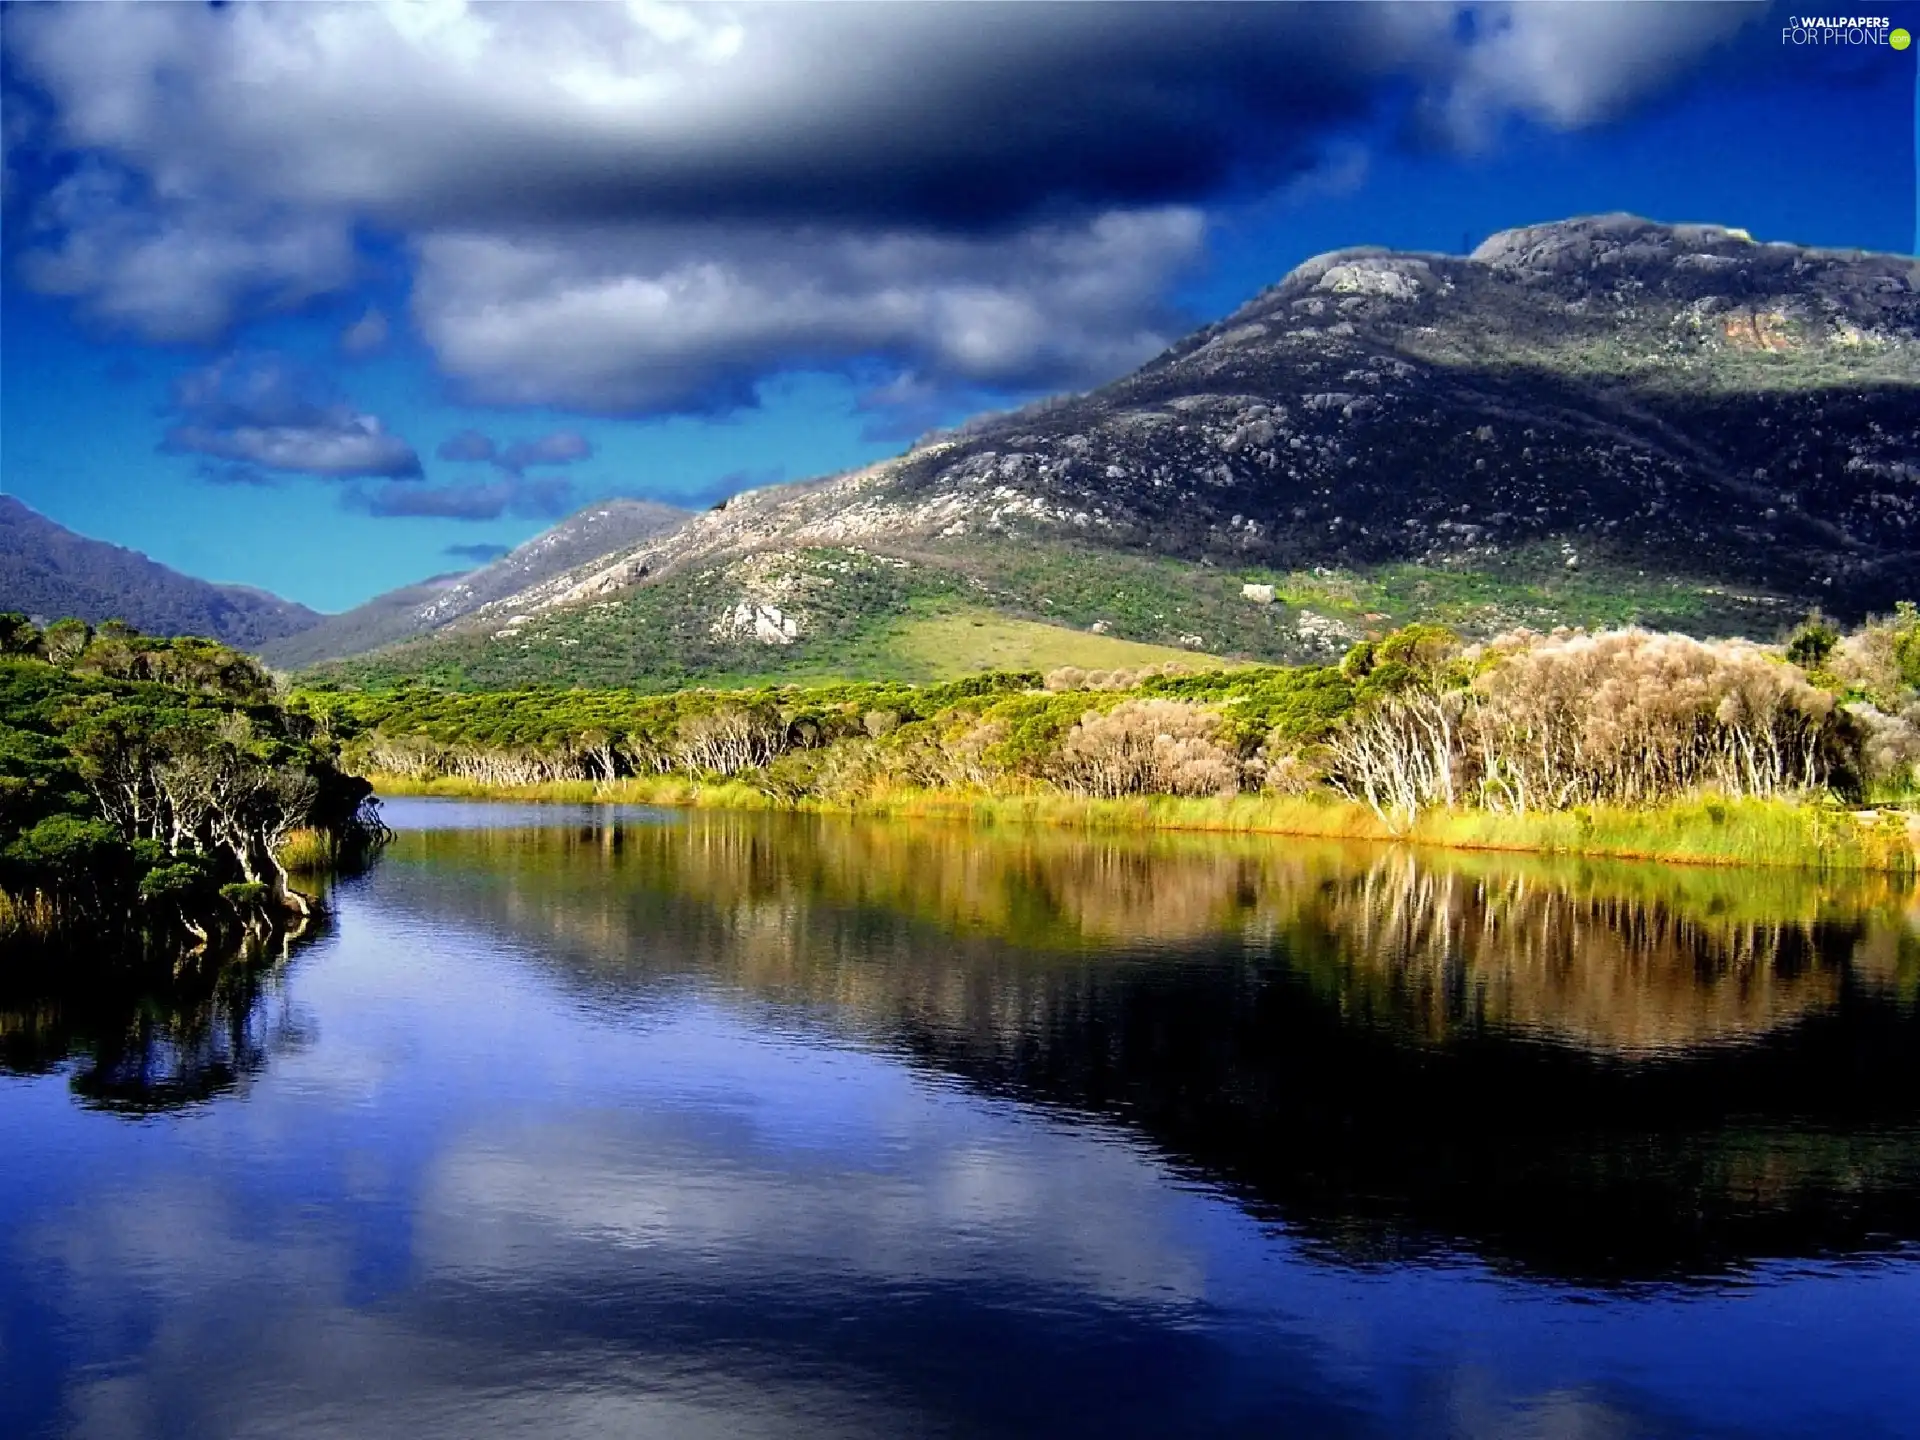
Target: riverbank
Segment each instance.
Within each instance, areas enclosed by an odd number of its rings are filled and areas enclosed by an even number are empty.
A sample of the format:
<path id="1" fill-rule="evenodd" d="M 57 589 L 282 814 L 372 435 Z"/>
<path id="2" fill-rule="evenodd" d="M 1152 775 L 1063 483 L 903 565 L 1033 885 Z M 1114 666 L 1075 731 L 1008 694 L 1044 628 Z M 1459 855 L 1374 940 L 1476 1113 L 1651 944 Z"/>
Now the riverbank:
<path id="1" fill-rule="evenodd" d="M 1704 865 L 1913 872 L 1920 868 L 1920 817 L 1903 811 L 1854 811 L 1832 806 L 1774 800 L 1691 800 L 1651 809 L 1604 808 L 1512 815 L 1465 809 L 1425 811 L 1408 829 L 1395 831 L 1366 806 L 1333 798 L 1247 795 L 1224 799 L 1153 796 L 1106 800 L 1039 790 L 1014 794 L 890 788 L 849 802 L 779 796 L 749 784 L 672 776 L 520 785 L 489 785 L 454 779 L 419 780 L 375 773 L 369 776 L 379 794 L 586 804 L 640 804 L 694 808 L 800 812 L 958 821 L 980 825 L 1048 825 L 1095 831 L 1168 830 L 1413 843 L 1435 847 Z"/>

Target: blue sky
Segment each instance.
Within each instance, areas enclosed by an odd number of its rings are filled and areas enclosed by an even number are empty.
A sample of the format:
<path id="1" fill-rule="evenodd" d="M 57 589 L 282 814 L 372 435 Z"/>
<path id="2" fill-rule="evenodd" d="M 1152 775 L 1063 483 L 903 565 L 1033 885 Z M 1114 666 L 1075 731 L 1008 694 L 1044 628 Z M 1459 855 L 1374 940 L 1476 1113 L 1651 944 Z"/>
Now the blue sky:
<path id="1" fill-rule="evenodd" d="M 18 7 L 0 11 L 6 164 L 0 305 L 0 486 L 63 524 L 209 578 L 253 584 L 327 610 L 480 558 L 609 493 L 701 506 L 745 486 L 818 474 L 895 454 L 918 432 L 986 408 L 1112 379 L 1321 251 L 1359 243 L 1453 252 L 1507 226 L 1610 210 L 1742 226 L 1761 239 L 1911 252 L 1916 241 L 1914 60 L 1920 49 L 1786 46 L 1787 8 L 1738 4 L 865 6 L 428 4 Z M 1920 4 L 1876 8 L 1920 31 Z"/>

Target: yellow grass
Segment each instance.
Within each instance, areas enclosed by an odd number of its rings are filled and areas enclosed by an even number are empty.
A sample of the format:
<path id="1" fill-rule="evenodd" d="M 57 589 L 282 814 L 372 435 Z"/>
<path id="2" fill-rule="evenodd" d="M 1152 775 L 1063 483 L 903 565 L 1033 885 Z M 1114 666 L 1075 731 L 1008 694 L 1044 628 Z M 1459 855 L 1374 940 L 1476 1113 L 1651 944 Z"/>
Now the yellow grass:
<path id="1" fill-rule="evenodd" d="M 325 833 L 315 829 L 300 829 L 291 833 L 278 852 L 277 858 L 286 869 L 293 872 L 318 871 L 330 868 L 333 860 L 332 848 Z"/>
<path id="2" fill-rule="evenodd" d="M 882 642 L 905 658 L 930 668 L 941 680 L 986 670 L 1050 670 L 1068 665 L 1091 669 L 1136 668 L 1143 665 L 1180 662 L 1217 669 L 1231 662 L 1186 649 L 1137 642 L 1065 627 L 1009 618 L 986 611 L 967 610 L 910 619 Z"/>
<path id="3" fill-rule="evenodd" d="M 56 917 L 51 904 L 43 894 L 37 891 L 24 896 L 17 896 L 0 889 L 0 939 L 29 936 L 45 938 L 53 933 L 56 927 Z"/>
<path id="4" fill-rule="evenodd" d="M 1131 669 L 1176 661 L 1200 668 L 1233 668 L 1236 662 L 1195 650 L 1137 642 L 1056 625 L 1007 617 L 982 608 L 910 613 L 865 636 L 812 668 L 763 677 L 768 683 L 836 679 L 910 678 L 924 684 L 988 671 L 1051 670 L 1069 665 L 1091 670 Z"/>
<path id="5" fill-rule="evenodd" d="M 1699 799 L 1649 810 L 1600 809 L 1516 816 L 1473 810 L 1427 811 L 1410 827 L 1390 827 L 1365 806 L 1329 797 L 1246 796 L 1196 799 L 1156 796 L 1103 801 L 1039 788 L 1023 793 L 880 789 L 851 802 L 783 801 L 740 782 L 705 783 L 680 776 L 496 788 L 452 779 L 422 782 L 377 775 L 372 777 L 381 793 L 586 803 L 616 803 L 752 810 L 788 809 L 879 817 L 943 819 L 981 825 L 1050 825 L 1097 831 L 1165 830 L 1404 842 L 1450 849 L 1558 854 L 1701 865 L 1912 871 L 1920 867 L 1920 819 L 1898 812 L 1870 812 L 1863 817 L 1823 805 L 1777 801 Z"/>

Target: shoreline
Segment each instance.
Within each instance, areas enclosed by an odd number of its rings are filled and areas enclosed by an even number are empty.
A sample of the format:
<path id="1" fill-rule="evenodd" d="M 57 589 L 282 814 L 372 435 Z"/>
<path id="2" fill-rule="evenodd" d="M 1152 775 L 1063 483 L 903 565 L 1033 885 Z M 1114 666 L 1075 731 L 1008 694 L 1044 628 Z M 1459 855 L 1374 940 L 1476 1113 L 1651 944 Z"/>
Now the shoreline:
<path id="1" fill-rule="evenodd" d="M 992 826 L 1051 826 L 1099 833 L 1173 831 L 1414 844 L 1443 849 L 1712 866 L 1913 873 L 1920 870 L 1920 814 L 1897 810 L 1858 811 L 1810 803 L 1702 798 L 1648 810 L 1598 809 L 1508 815 L 1469 809 L 1423 811 L 1411 826 L 1397 833 L 1363 804 L 1331 798 L 1248 795 L 1227 799 L 1154 796 L 1102 799 L 1045 791 L 999 794 L 893 789 L 850 801 L 778 796 L 737 781 L 704 782 L 671 776 L 499 786 L 444 777 L 427 781 L 369 771 L 377 795 L 578 804 L 639 804 L 691 809 L 827 814 L 876 819 L 924 819 Z"/>

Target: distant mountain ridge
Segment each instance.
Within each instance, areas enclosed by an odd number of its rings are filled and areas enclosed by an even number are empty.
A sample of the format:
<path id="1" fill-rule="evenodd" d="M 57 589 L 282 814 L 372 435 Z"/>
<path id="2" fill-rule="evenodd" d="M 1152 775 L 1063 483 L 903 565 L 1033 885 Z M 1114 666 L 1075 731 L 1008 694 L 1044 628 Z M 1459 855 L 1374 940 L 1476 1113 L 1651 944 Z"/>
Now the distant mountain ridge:
<path id="1" fill-rule="evenodd" d="M 78 535 L 9 496 L 0 496 L 0 609 L 18 610 L 46 620 L 72 616 L 96 622 L 117 618 L 151 634 L 200 634 L 250 651 L 309 627 L 321 619 L 319 612 L 250 587 L 217 584 L 184 575 L 135 551 Z"/>
<path id="2" fill-rule="evenodd" d="M 94 623 L 119 618 L 148 634 L 205 634 L 261 655 L 274 665 L 289 668 L 370 650 L 430 633 L 474 610 L 585 562 L 668 532 L 689 518 L 685 510 L 648 501 L 613 498 L 585 508 L 489 564 L 474 570 L 449 572 L 375 597 L 352 610 L 330 616 L 249 586 L 215 584 L 173 570 L 136 551 L 78 535 L 12 497 L 0 495 L 0 609 L 20 610 L 44 621 L 73 615 Z"/>
<path id="3" fill-rule="evenodd" d="M 1481 634 L 1506 625 L 1641 621 L 1697 630 L 1775 634 L 1813 603 L 1850 615 L 1920 595 L 1920 259 L 1756 242 L 1742 230 L 1605 215 L 1507 230 L 1464 257 L 1358 248 L 1321 255 L 1132 374 L 1092 392 L 981 419 L 858 472 L 747 492 L 679 527 L 502 596 L 364 673 L 493 684 L 761 672 L 815 663 L 887 616 L 950 600 L 1156 643 L 1284 659 L 1331 654 L 1378 626 L 1426 616 Z"/>

